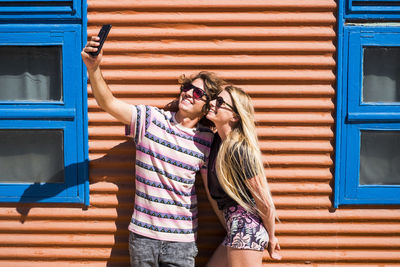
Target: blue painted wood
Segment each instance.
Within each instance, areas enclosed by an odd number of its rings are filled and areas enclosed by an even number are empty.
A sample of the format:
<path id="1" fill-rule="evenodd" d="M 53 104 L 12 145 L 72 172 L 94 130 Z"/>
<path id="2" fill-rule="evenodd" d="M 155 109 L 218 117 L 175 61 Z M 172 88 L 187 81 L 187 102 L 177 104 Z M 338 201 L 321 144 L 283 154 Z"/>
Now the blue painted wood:
<path id="1" fill-rule="evenodd" d="M 77 193 L 77 187 L 80 186 L 78 178 L 79 176 L 78 169 L 79 165 L 84 163 L 78 161 L 76 150 L 76 141 L 78 137 L 78 134 L 76 130 L 76 122 L 74 121 L 24 120 L 19 121 L 13 120 L 0 120 L 0 129 L 27 129 L 32 130 L 55 129 L 59 129 L 63 131 L 64 135 L 64 155 L 65 177 L 65 183 L 51 184 L 47 183 L 39 184 L 26 183 L 18 184 L 0 184 L 0 201 L 6 201 L 13 202 L 15 201 L 28 202 L 34 198 L 38 201 L 43 202 L 62 202 L 67 199 L 72 200 L 76 203 L 83 195 L 79 197 Z M 82 198 L 80 202 L 84 202 Z"/>
<path id="2" fill-rule="evenodd" d="M 378 113 L 357 112 L 351 113 L 349 112 L 347 117 L 347 121 L 350 123 L 371 122 L 373 123 L 378 121 L 381 122 L 399 122 L 400 120 L 400 113 L 382 113 L 384 112 Z"/>
<path id="3" fill-rule="evenodd" d="M 344 185 L 344 193 L 341 200 L 341 204 L 400 204 L 400 185 L 360 185 L 359 180 L 360 161 L 361 131 L 363 130 L 386 131 L 400 131 L 400 123 L 379 123 L 371 124 L 355 124 L 347 125 L 347 154 L 346 179 Z"/>
<path id="4" fill-rule="evenodd" d="M 53 1 L 45 0 L 47 1 L 37 0 L 26 0 L 20 1 L 0 0 L 0 20 L 8 20 L 6 21 L 15 20 L 20 20 L 45 19 L 52 20 L 50 19 L 59 20 L 78 20 L 82 18 L 82 0 L 66 0 L 64 1 L 60 0 Z"/>
<path id="5" fill-rule="evenodd" d="M 334 198 L 333 204 L 334 208 L 338 208 L 340 203 L 340 196 L 342 193 L 341 187 L 342 183 L 340 178 L 345 176 L 341 173 L 345 170 L 345 164 L 346 160 L 342 154 L 343 148 L 345 149 L 344 143 L 345 141 L 342 137 L 342 123 L 343 119 L 342 112 L 345 106 L 342 87 L 346 77 L 346 73 L 342 66 L 346 56 L 344 52 L 343 45 L 344 40 L 343 36 L 344 14 L 344 1 L 340 0 L 338 4 L 338 16 L 337 21 L 338 25 L 337 30 L 338 39 L 337 46 L 337 72 L 336 95 L 336 118 L 335 159 L 334 194 Z"/>
<path id="6" fill-rule="evenodd" d="M 345 11 L 344 16 L 345 19 L 372 19 L 389 20 L 393 19 L 400 18 L 400 1 L 398 0 L 347 0 L 346 3 L 344 11 Z M 343 0 L 340 2 L 344 2 Z"/>
<path id="7" fill-rule="evenodd" d="M 348 113 L 358 113 L 362 112 L 371 114 L 374 113 L 380 114 L 387 113 L 386 118 L 390 114 L 400 114 L 400 103 L 376 103 L 370 102 L 366 103 L 362 101 L 362 89 L 363 75 L 362 71 L 363 57 L 363 49 L 366 47 L 400 47 L 400 24 L 398 27 L 392 26 L 388 26 L 384 27 L 380 26 L 349 26 L 345 27 L 345 34 L 347 34 L 349 39 L 348 51 L 349 55 L 348 68 L 349 75 L 348 82 Z"/>
<path id="8" fill-rule="evenodd" d="M 81 84 L 82 92 L 81 90 L 82 100 L 81 110 L 82 118 L 82 124 L 78 125 L 79 130 L 81 130 L 83 134 L 82 143 L 78 142 L 78 147 L 81 146 L 79 157 L 83 157 L 83 164 L 78 165 L 79 179 L 79 184 L 84 184 L 83 188 L 79 186 L 79 196 L 83 196 L 84 200 L 84 204 L 87 208 L 90 204 L 89 189 L 89 164 L 88 131 L 88 121 L 87 84 L 88 80 L 87 75 L 87 70 L 85 65 L 81 59 L 80 69 L 78 69 L 81 73 Z M 82 1 L 82 40 L 80 50 L 82 50 L 86 44 L 87 36 L 87 1 Z"/>
<path id="9" fill-rule="evenodd" d="M 25 108 L 6 108 L 2 107 L 0 110 L 0 119 L 43 119 L 66 120 L 74 120 L 76 116 L 76 110 L 71 108 L 63 109 L 59 108 L 55 109 L 47 108 L 49 109 Z"/>
<path id="10" fill-rule="evenodd" d="M 87 6 L 86 1 L 75 0 L 71 1 L 78 12 L 74 14 L 74 18 L 80 17 L 82 9 L 85 19 L 73 21 L 64 20 L 72 16 L 59 13 L 50 14 L 46 8 L 42 8 L 40 13 L 20 11 L 14 14 L 9 14 L 2 4 L 8 1 L 0 0 L 0 21 L 7 21 L 7 24 L 0 24 L 0 45 L 37 46 L 44 46 L 57 45 L 62 47 L 63 91 L 62 101 L 45 101 L 41 102 L 17 101 L 6 101 L 0 102 L 0 129 L 62 129 L 64 133 L 64 152 L 65 182 L 58 184 L 0 184 L 0 202 L 64 202 L 89 204 L 88 161 L 88 153 L 87 84 L 86 71 L 80 56 L 80 52 L 86 42 L 87 20 L 86 10 Z M 33 18 L 41 18 L 36 23 L 28 22 Z M 9 18 L 16 18 L 10 21 Z M 46 0 L 42 2 L 51 2 Z"/>

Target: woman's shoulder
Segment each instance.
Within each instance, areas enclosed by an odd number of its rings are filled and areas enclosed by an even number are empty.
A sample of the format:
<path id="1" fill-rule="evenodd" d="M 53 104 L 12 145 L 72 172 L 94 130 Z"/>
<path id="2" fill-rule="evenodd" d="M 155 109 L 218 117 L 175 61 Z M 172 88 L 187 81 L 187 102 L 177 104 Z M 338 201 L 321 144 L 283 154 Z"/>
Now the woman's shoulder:
<path id="1" fill-rule="evenodd" d="M 231 149 L 230 153 L 231 153 L 236 157 L 250 157 L 252 156 L 252 152 L 249 148 L 249 145 L 245 142 L 237 142 L 237 143 L 232 146 L 231 145 Z"/>

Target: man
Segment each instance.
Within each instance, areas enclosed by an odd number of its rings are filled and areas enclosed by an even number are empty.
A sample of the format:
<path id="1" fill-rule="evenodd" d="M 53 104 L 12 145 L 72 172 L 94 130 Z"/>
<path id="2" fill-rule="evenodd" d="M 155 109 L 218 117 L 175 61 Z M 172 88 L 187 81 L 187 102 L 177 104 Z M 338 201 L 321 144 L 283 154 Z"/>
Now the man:
<path id="1" fill-rule="evenodd" d="M 131 266 L 194 266 L 197 249 L 195 242 L 197 227 L 197 202 L 194 185 L 196 173 L 200 172 L 204 181 L 207 174 L 207 162 L 213 135 L 212 131 L 199 123 L 207 112 L 209 101 L 220 93 L 223 81 L 211 73 L 201 72 L 192 78 L 180 77 L 181 91 L 174 111 L 166 111 L 155 107 L 140 105 L 134 106 L 115 98 L 104 80 L 99 66 L 102 58 L 102 51 L 96 58 L 87 53 L 97 51 L 99 37 L 92 37 L 83 50 L 81 54 L 88 71 L 90 81 L 95 98 L 99 106 L 127 126 L 127 135 L 133 137 L 136 145 L 136 184 L 135 207 L 129 228 L 130 232 L 129 243 Z"/>

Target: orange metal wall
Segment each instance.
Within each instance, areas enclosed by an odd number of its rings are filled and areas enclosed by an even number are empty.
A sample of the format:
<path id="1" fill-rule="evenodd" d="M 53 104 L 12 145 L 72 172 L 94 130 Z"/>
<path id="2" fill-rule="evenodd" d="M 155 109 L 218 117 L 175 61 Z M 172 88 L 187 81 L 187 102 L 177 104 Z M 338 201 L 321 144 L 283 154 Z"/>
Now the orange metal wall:
<path id="1" fill-rule="evenodd" d="M 211 70 L 248 91 L 254 100 L 261 148 L 268 164 L 267 173 L 281 222 L 276 226 L 284 258 L 282 262 L 270 262 L 266 254 L 265 263 L 272 266 L 400 266 L 400 210 L 389 207 L 351 207 L 332 210 L 334 133 L 336 12 L 337 4 L 332 0 L 221 0 L 217 1 L 207 0 L 89 0 L 88 5 L 88 36 L 96 35 L 101 24 L 112 23 L 113 28 L 104 47 L 103 73 L 115 95 L 131 104 L 149 104 L 161 107 L 172 99 L 178 91 L 177 77 L 184 73 L 189 75 L 200 70 Z M 0 266 L 128 266 L 127 228 L 133 208 L 134 188 L 134 147 L 132 141 L 124 137 L 124 126 L 99 109 L 88 85 L 89 103 L 90 205 L 87 210 L 75 206 L 57 205 L 31 205 L 1 206 L 0 211 Z M 202 183 L 197 183 L 200 205 L 199 255 L 196 264 L 202 267 L 223 236 L 223 232 L 205 198 Z"/>

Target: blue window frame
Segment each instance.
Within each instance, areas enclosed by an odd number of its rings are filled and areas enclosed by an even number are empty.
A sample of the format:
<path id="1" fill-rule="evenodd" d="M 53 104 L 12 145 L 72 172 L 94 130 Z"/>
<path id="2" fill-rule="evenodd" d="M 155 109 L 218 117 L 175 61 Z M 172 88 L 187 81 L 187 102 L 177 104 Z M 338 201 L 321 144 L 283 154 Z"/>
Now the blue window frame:
<path id="1" fill-rule="evenodd" d="M 362 98 L 363 76 L 362 70 L 363 57 L 363 53 L 366 48 L 391 48 L 400 47 L 400 27 L 378 27 L 374 26 L 368 27 L 362 26 L 364 27 L 346 27 L 344 31 L 344 40 L 348 45 L 347 51 L 348 51 L 348 98 L 348 115 L 348 120 L 356 122 L 361 120 L 366 121 L 396 121 L 400 119 L 400 103 L 392 102 L 363 102 Z"/>
<path id="2" fill-rule="evenodd" d="M 352 123 L 347 126 L 345 139 L 346 147 L 346 162 L 345 171 L 343 175 L 346 179 L 342 187 L 342 194 L 340 197 L 340 204 L 400 204 L 400 185 L 370 184 L 362 184 L 360 177 L 360 166 L 362 163 L 360 158 L 361 144 L 361 134 L 365 132 L 380 133 L 386 134 L 391 133 L 397 133 L 400 139 L 400 123 L 389 124 L 387 123 Z"/>
<path id="3" fill-rule="evenodd" d="M 379 175 L 373 172 L 373 166 L 386 166 L 390 169 L 400 165 L 399 159 L 392 157 L 398 153 L 388 152 L 393 162 L 385 161 L 384 157 L 374 162 L 375 157 L 368 157 L 373 153 L 381 153 L 383 146 L 387 147 L 386 152 L 390 151 L 400 137 L 400 102 L 397 98 L 392 101 L 375 101 L 366 97 L 367 87 L 363 82 L 367 71 L 366 52 L 380 50 L 393 50 L 400 52 L 400 24 L 392 23 L 379 26 L 379 23 L 367 24 L 345 23 L 343 9 L 341 9 L 339 19 L 338 38 L 337 105 L 336 152 L 335 169 L 335 191 L 334 206 L 349 204 L 400 204 L 400 177 L 393 177 L 393 173 L 388 172 L 390 182 L 377 182 L 377 180 L 365 182 L 365 176 L 383 176 L 383 170 Z M 393 15 L 398 9 L 391 9 Z M 390 12 L 385 18 L 391 18 Z M 382 69 L 385 62 L 382 57 Z M 348 1 L 347 6 L 355 1 Z M 376 149 L 365 149 L 369 146 Z M 385 89 L 383 83 L 382 93 Z M 365 174 L 365 169 L 370 172 Z M 343 6 L 347 2 L 342 1 Z"/>
<path id="4" fill-rule="evenodd" d="M 80 52 L 86 39 L 86 13 L 80 20 L 82 7 L 86 5 L 79 0 L 63 1 L 27 1 L 23 0 L 15 1 L 8 1 L 0 0 L 0 20 L 19 17 L 18 21 L 7 24 L 0 24 L 0 47 L 11 47 L 15 46 L 20 48 L 37 47 L 43 48 L 50 47 L 57 47 L 60 52 L 61 86 L 61 97 L 56 100 L 0 100 L 0 131 L 41 132 L 45 131 L 62 133 L 60 138 L 62 147 L 60 150 L 62 154 L 63 180 L 56 182 L 10 182 L 7 177 L 0 177 L 0 202 L 61 202 L 89 204 L 88 163 L 87 110 L 86 72 L 80 56 Z M 66 18 L 71 19 L 67 24 L 64 20 L 56 22 L 50 18 L 62 19 Z M 30 23 L 29 20 L 41 17 L 40 23 Z M 49 2 L 49 6 L 44 5 Z"/>

